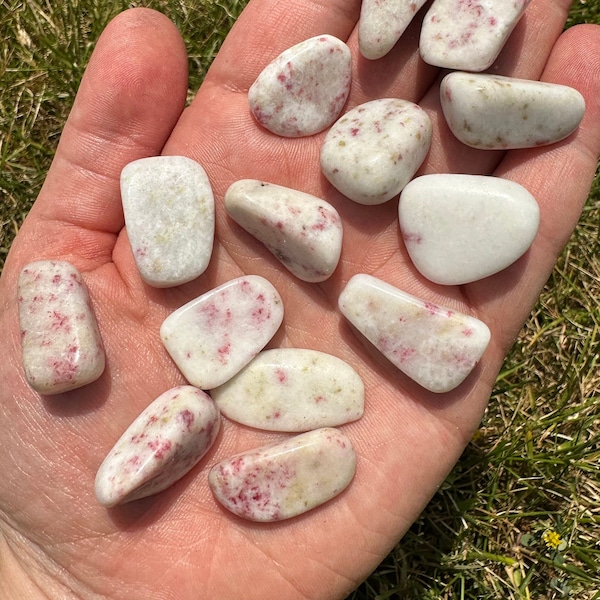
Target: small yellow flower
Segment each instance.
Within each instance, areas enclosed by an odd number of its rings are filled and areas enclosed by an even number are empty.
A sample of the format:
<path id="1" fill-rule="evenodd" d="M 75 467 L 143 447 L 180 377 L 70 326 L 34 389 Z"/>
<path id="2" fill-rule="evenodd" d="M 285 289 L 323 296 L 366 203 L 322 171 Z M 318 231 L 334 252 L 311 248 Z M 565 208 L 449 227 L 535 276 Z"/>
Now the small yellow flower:
<path id="1" fill-rule="evenodd" d="M 555 531 L 551 530 L 547 530 L 542 537 L 543 540 L 546 544 L 548 548 L 556 550 L 562 543 L 562 539 L 560 535 Z"/>

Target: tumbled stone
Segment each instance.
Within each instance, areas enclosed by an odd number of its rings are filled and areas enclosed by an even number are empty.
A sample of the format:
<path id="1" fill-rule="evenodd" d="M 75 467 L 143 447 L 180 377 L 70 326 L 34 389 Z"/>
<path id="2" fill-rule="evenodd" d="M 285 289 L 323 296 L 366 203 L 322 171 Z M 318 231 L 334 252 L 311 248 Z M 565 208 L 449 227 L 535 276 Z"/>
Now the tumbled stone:
<path id="1" fill-rule="evenodd" d="M 204 272 L 210 261 L 213 245 L 215 219 L 213 193 L 207 176 L 203 168 L 193 160 L 182 156 L 160 156 L 140 159 L 126 165 L 121 174 L 121 192 L 126 228 L 136 264 L 143 280 L 150 285 L 157 287 L 171 287 L 191 281 Z"/>
<path id="2" fill-rule="evenodd" d="M 27 381 L 34 390 L 43 395 L 57 394 L 78 388 L 97 380 L 103 373 L 105 366 L 105 356 L 98 327 L 87 289 L 78 270 L 68 262 L 43 260 L 30 263 L 23 268 L 18 278 L 18 309 L 21 335 L 23 367 Z"/>
<path id="3" fill-rule="evenodd" d="M 224 415 L 242 424 L 266 430 L 296 432 L 341 425 L 358 419 L 362 416 L 364 407 L 364 386 L 360 377 L 352 367 L 337 357 L 313 350 L 293 348 L 282 348 L 263 351 L 236 376 L 225 384 L 211 391 L 211 395 Z"/>
<path id="4" fill-rule="evenodd" d="M 426 0 L 362 0 L 358 31 L 360 52 L 367 59 L 378 59 L 386 55 L 393 47 L 402 35 L 419 9 L 425 4 Z"/>
<path id="5" fill-rule="evenodd" d="M 490 340 L 490 331 L 484 323 L 472 317 L 414 297 L 374 277 L 364 274 L 358 274 L 351 278 L 339 298 L 339 306 L 342 313 L 381 353 L 406 375 L 428 390 L 437 393 L 449 392 L 463 382 L 479 361 Z"/>
<path id="6" fill-rule="evenodd" d="M 482 71 L 490 67 L 499 54 L 511 33 L 525 11 L 530 0 L 491 1 L 459 0 L 435 0 L 425 16 L 421 30 L 420 45 L 420 55 L 425 62 L 438 67 L 468 71 Z"/>
<path id="7" fill-rule="evenodd" d="M 528 250 L 538 231 L 540 212 L 536 200 L 523 186 L 506 179 L 476 175 L 456 174 L 430 174 L 418 178 L 409 183 L 400 195 L 399 210 L 399 222 L 405 244 L 412 261 L 421 274 L 437 284 L 458 285 L 478 280 L 498 272 L 513 263 Z"/>
<path id="8" fill-rule="evenodd" d="M 181 478 L 197 464 L 213 444 L 219 431 L 220 417 L 217 407 L 206 393 L 191 386 L 179 386 L 166 391 L 153 401 L 135 420 L 127 429 L 108 454 L 97 472 L 95 483 L 95 493 L 100 504 L 110 507 L 155 494 L 166 489 Z"/>
<path id="9" fill-rule="evenodd" d="M 277 291 L 270 282 L 260 276 L 250 275 L 232 280 L 191 301 L 171 314 L 163 323 L 160 329 L 160 336 L 168 352 L 189 383 L 201 389 L 211 389 L 224 383 L 236 374 L 254 358 L 273 336 L 283 321 L 283 304 Z"/>
<path id="10" fill-rule="evenodd" d="M 330 35 L 322 35 L 304 41 L 286 50 L 268 65 L 260 74 L 249 90 L 248 97 L 251 112 L 260 124 L 273 133 L 286 137 L 298 137 L 307 136 L 320 132 L 332 124 L 340 113 L 345 103 L 349 92 L 351 80 L 351 54 L 349 48 L 340 40 Z"/>
<path id="11" fill-rule="evenodd" d="M 350 440 L 336 429 L 322 428 L 298 435 L 283 442 L 248 451 L 222 461 L 212 468 L 209 475 L 209 484 L 217 500 L 226 508 L 240 517 L 254 521 L 269 522 L 282 520 L 302 514 L 332 499 L 346 488 L 353 478 L 356 467 L 356 456 Z"/>
<path id="12" fill-rule="evenodd" d="M 585 111 L 585 99 L 576 89 L 563 85 L 518 79 L 494 75 L 454 72 L 443 78 L 440 92 L 441 104 L 445 118 L 453 134 L 464 144 L 480 149 L 512 149 L 542 146 L 558 142 L 573 133 L 581 121 Z"/>
<path id="13" fill-rule="evenodd" d="M 256 180 L 241 180 L 232 184 L 225 194 L 224 203 L 228 214 L 244 229 L 264 244 L 283 265 L 298 278 L 308 282 L 320 282 L 329 278 L 337 266 L 340 256 L 342 244 L 342 223 L 338 213 L 332 206 L 320 198 L 292 189 Z"/>
<path id="14" fill-rule="evenodd" d="M 355 202 L 366 205 L 381 204 L 395 197 L 414 175 L 424 160 L 431 144 L 432 128 L 430 120 L 426 112 L 414 103 L 400 99 L 388 98 L 368 102 L 354 108 L 337 121 L 328 133 L 322 147 L 320 160 L 322 171 L 331 184 L 343 194 Z"/>

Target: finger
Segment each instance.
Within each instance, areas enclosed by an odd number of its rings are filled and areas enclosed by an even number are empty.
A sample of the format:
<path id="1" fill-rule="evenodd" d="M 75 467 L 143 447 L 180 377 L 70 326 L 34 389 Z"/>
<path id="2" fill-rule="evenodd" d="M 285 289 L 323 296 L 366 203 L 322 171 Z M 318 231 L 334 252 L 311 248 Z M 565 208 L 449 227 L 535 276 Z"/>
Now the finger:
<path id="1" fill-rule="evenodd" d="M 52 165 L 42 190 L 18 239 L 21 255 L 28 255 L 42 248 L 48 257 L 67 257 L 72 254 L 91 261 L 90 268 L 110 259 L 115 234 L 123 227 L 123 216 L 120 202 L 119 178 L 123 165 L 135 159 L 159 153 L 182 111 L 187 90 L 187 61 L 184 45 L 178 32 L 168 19 L 159 13 L 145 9 L 134 9 L 121 14 L 110 23 L 98 41 L 64 130 Z"/>

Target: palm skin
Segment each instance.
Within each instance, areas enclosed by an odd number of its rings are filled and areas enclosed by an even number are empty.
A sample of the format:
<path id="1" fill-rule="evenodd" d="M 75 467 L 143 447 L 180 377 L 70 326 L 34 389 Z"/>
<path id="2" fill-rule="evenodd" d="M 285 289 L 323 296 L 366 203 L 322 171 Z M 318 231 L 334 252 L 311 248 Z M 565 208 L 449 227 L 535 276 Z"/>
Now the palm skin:
<path id="1" fill-rule="evenodd" d="M 589 191 L 600 149 L 600 27 L 580 26 L 560 35 L 570 3 L 564 0 L 534 0 L 496 64 L 498 73 L 573 85 L 585 95 L 588 108 L 579 132 L 552 148 L 487 154 L 463 147 L 448 133 L 437 104 L 439 72 L 417 58 L 418 22 L 414 23 L 391 55 L 374 63 L 358 58 L 356 26 L 360 1 L 253 0 L 236 24 L 193 103 L 184 110 L 187 82 L 185 49 L 177 31 L 165 17 L 143 8 L 123 13 L 112 22 L 98 42 L 42 192 L 14 244 L 2 275 L 0 333 L 6 356 L 0 367 L 0 444 L 5 450 L 0 457 L 0 581 L 6 582 L 7 598 L 215 599 L 342 598 L 374 568 L 409 527 L 455 463 L 480 420 L 502 360 L 528 314 L 577 219 Z M 306 347 L 328 352 L 348 361 L 363 377 L 367 392 L 365 417 L 343 429 L 353 441 L 358 455 L 358 472 L 352 485 L 337 499 L 301 517 L 274 524 L 252 524 L 227 514 L 214 500 L 205 481 L 209 467 L 222 457 L 284 437 L 225 423 L 210 454 L 188 476 L 160 495 L 106 511 L 94 499 L 93 484 L 97 467 L 122 432 L 153 398 L 183 380 L 159 342 L 158 327 L 171 311 L 217 285 L 245 273 L 264 275 L 283 296 L 286 319 L 270 346 Z M 455 288 L 438 287 L 421 278 L 408 261 L 399 236 L 395 200 L 378 207 L 360 207 L 337 194 L 320 174 L 318 160 L 323 134 L 300 140 L 280 139 L 259 128 L 248 112 L 246 90 L 266 63 L 294 43 L 324 32 L 348 41 L 354 55 L 354 81 L 347 108 L 371 99 L 393 96 L 419 102 L 430 114 L 435 130 L 432 150 L 421 172 L 463 172 L 493 174 L 518 181 L 534 194 L 542 209 L 541 229 L 531 250 L 511 268 L 481 282 Z M 118 181 L 121 168 L 132 160 L 161 153 L 190 155 L 206 168 L 212 183 L 217 205 L 216 239 L 211 266 L 198 280 L 175 289 L 157 290 L 144 285 L 137 274 L 123 223 Z M 491 327 L 492 341 L 476 371 L 453 393 L 435 396 L 410 382 L 349 328 L 337 310 L 337 298 L 350 276 L 367 272 L 418 296 L 477 316 Z M 27 386 L 22 372 L 15 295 L 17 273 L 26 262 L 44 258 L 68 259 L 82 271 L 92 297 L 108 357 L 107 371 L 96 384 L 57 397 L 40 397 Z M 296 188 L 325 198 L 339 210 L 344 222 L 343 258 L 333 278 L 322 284 L 305 284 L 293 278 L 255 241 L 226 217 L 221 200 L 228 185 L 240 178 L 255 178 Z"/>

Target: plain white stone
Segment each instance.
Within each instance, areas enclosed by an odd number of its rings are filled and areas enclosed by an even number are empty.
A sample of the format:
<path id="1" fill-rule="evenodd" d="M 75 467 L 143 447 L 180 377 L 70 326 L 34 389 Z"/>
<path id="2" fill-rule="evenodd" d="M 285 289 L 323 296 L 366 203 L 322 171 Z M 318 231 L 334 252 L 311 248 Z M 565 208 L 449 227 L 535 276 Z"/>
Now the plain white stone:
<path id="1" fill-rule="evenodd" d="M 490 331 L 484 323 L 470 316 L 424 301 L 406 293 L 377 278 L 364 274 L 358 274 L 351 278 L 339 298 L 339 306 L 342 313 L 388 360 L 409 377 L 428 390 L 437 393 L 448 392 L 462 383 L 480 360 L 490 340 Z"/>
<path id="2" fill-rule="evenodd" d="M 358 419 L 362 416 L 364 408 L 364 385 L 358 373 L 344 361 L 334 356 L 313 350 L 294 348 L 264 350 L 237 375 L 222 386 L 211 391 L 211 395 L 224 415 L 233 420 L 249 426 L 266 430 L 293 432 L 306 431 L 323 427 L 335 427 Z"/>
<path id="3" fill-rule="evenodd" d="M 443 113 L 452 132 L 464 144 L 481 149 L 511 149 L 541 146 L 558 142 L 573 133 L 582 120 L 585 110 L 585 99 L 576 89 L 562 85 L 493 75 L 456 72 L 447 75 L 442 81 L 440 95 Z"/>
<path id="4" fill-rule="evenodd" d="M 191 281 L 204 272 L 209 263 L 212 252 L 214 235 L 214 203 L 211 185 L 203 168 L 193 160 L 182 156 L 160 156 L 140 159 L 126 165 L 121 174 L 121 193 L 126 226 L 135 261 L 143 280 L 150 285 L 157 287 L 171 287 Z"/>
<path id="5" fill-rule="evenodd" d="M 435 283 L 454 285 L 472 282 L 496 273 L 513 263 L 527 251 L 536 236 L 539 224 L 539 207 L 533 196 L 522 186 L 509 180 L 489 176 L 457 174 L 432 174 L 416 178 L 402 192 L 399 204 L 399 222 L 405 244 L 412 261 L 420 273 Z"/>
<path id="6" fill-rule="evenodd" d="M 390 51 L 402 35 L 419 9 L 425 4 L 426 0 L 362 0 L 358 31 L 360 52 L 367 59 L 379 59 Z"/>
<path id="7" fill-rule="evenodd" d="M 423 60 L 432 65 L 444 68 L 468 71 L 482 71 L 490 67 L 499 54 L 511 33 L 525 11 L 530 0 L 435 0 L 425 16 L 421 30 L 420 45 L 420 53 Z"/>
<path id="8" fill-rule="evenodd" d="M 277 331 L 283 320 L 283 303 L 277 291 L 269 281 L 257 275 L 250 275 L 232 280 L 191 301 L 167 317 L 160 328 L 161 339 L 170 355 L 189 383 L 201 389 L 211 389 L 223 384 L 249 363 L 263 348 Z"/>
<path id="9" fill-rule="evenodd" d="M 250 110 L 257 121 L 269 131 L 284 137 L 299 137 L 312 135 L 325 129 L 333 123 L 340 113 L 346 101 L 350 89 L 351 79 L 351 54 L 347 44 L 330 35 L 321 35 L 304 41 L 288 49 L 267 65 L 250 88 L 248 94 Z"/>
<path id="10" fill-rule="evenodd" d="M 343 235 L 342 222 L 338 213 L 330 204 L 317 197 L 285 187 L 256 180 L 241 180 L 231 185 L 225 194 L 224 203 L 228 214 L 244 229 L 264 244 L 283 265 L 298 278 L 308 282 L 321 282 L 330 277 L 337 265 L 340 257 Z"/>
<path id="11" fill-rule="evenodd" d="M 427 113 L 416 104 L 400 99 L 386 98 L 368 102 L 354 108 L 338 120 L 327 134 L 321 152 L 320 162 L 323 173 L 332 185 L 348 198 L 360 204 L 369 205 L 381 204 L 395 197 L 414 175 L 425 159 L 431 143 L 432 127 Z"/>

